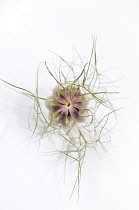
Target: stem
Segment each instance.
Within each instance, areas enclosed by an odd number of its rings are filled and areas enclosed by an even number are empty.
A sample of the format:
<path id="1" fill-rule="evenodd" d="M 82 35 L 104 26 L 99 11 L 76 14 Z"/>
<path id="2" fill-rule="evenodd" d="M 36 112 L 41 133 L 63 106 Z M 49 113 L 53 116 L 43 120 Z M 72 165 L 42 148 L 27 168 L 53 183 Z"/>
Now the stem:
<path id="1" fill-rule="evenodd" d="M 81 137 L 82 137 L 86 144 L 88 143 L 84 136 L 79 127 L 77 127 L 78 130 Z"/>

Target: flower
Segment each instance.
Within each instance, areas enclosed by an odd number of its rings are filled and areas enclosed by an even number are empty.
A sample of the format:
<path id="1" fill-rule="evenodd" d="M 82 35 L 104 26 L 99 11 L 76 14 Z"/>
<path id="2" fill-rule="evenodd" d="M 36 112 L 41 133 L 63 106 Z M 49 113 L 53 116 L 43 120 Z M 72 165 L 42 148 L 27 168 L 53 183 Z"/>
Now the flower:
<path id="1" fill-rule="evenodd" d="M 67 126 L 73 125 L 77 122 L 83 122 L 85 121 L 85 117 L 87 117 L 87 113 L 88 97 L 86 94 L 82 94 L 79 86 L 77 85 L 67 85 L 65 88 L 59 85 L 54 88 L 54 89 L 51 97 L 47 98 L 45 103 L 50 112 L 49 116 L 53 118 L 55 122 L 62 125 L 63 126 Z"/>

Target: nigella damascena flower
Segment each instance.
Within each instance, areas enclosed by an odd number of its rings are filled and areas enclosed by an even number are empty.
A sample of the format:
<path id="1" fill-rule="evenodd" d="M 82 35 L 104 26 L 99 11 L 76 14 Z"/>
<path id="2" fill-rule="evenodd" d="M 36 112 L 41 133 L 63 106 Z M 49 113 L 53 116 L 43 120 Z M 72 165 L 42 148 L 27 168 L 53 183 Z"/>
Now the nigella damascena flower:
<path id="1" fill-rule="evenodd" d="M 52 117 L 55 123 L 61 124 L 63 126 L 67 126 L 73 125 L 78 122 L 84 122 L 88 112 L 87 111 L 88 100 L 89 100 L 88 96 L 85 94 L 81 93 L 80 87 L 77 85 L 67 85 L 65 88 L 59 85 L 55 87 L 53 91 L 52 96 L 46 99 L 46 107 L 49 109 L 50 113 L 49 112 L 50 117 Z"/>

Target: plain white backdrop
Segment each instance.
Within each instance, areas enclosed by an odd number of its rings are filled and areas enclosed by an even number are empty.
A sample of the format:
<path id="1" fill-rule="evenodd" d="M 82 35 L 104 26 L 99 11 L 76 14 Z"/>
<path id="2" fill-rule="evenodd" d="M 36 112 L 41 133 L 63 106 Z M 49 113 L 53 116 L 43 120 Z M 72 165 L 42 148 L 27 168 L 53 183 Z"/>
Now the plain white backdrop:
<path id="1" fill-rule="evenodd" d="M 30 105 L 30 100 L 9 88 L 0 81 L 0 210 L 7 210 L 93 210 L 124 210 L 139 209 L 139 124 L 139 60 L 138 56 L 139 52 L 139 2 L 136 0 L 118 0 L 116 1 L 104 0 L 13 0 L 0 0 L 0 78 L 27 89 L 34 90 L 35 77 L 37 68 L 40 62 L 47 61 L 51 57 L 49 49 L 56 52 L 68 60 L 72 60 L 74 45 L 83 57 L 87 57 L 89 55 L 92 43 L 91 34 L 97 36 L 97 46 L 98 54 L 101 59 L 100 66 L 104 69 L 112 68 L 109 72 L 109 77 L 122 78 L 115 85 L 120 92 L 119 99 L 115 101 L 117 106 L 124 106 L 125 108 L 118 113 L 118 125 L 112 132 L 112 143 L 107 146 L 108 151 L 107 155 L 102 152 L 99 156 L 93 154 L 89 154 L 83 168 L 80 196 L 78 204 L 76 194 L 70 199 L 69 197 L 71 188 L 70 183 L 67 178 L 65 186 L 63 176 L 64 170 L 61 162 L 58 162 L 57 158 L 51 159 L 46 156 L 37 155 L 37 144 L 31 142 L 31 133 L 26 129 L 28 114 L 28 108 Z M 51 80 L 47 77 L 46 84 L 51 87 Z"/>

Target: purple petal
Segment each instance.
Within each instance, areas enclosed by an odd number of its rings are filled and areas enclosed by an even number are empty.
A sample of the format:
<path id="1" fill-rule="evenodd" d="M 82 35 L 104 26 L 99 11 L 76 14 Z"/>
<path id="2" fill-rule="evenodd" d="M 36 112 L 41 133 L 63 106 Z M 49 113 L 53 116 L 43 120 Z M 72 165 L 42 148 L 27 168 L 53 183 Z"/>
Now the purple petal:
<path id="1" fill-rule="evenodd" d="M 82 94 L 80 90 L 80 87 L 75 94 L 74 94 L 72 98 L 72 102 L 75 102 L 81 95 L 82 97 Z"/>
<path id="2" fill-rule="evenodd" d="M 59 90 L 54 90 L 53 93 L 53 97 L 61 103 L 64 104 L 68 103 L 67 102 L 67 100 L 57 91 Z"/>
<path id="3" fill-rule="evenodd" d="M 88 103 L 89 102 L 75 102 L 74 104 L 73 102 L 73 107 L 84 109 L 87 107 Z"/>
<path id="4" fill-rule="evenodd" d="M 78 121 L 79 122 L 83 122 L 84 121 L 84 117 L 83 117 L 80 115 L 79 115 L 78 111 L 74 108 L 73 107 L 69 109 L 71 115 L 75 122 Z"/>
<path id="5" fill-rule="evenodd" d="M 64 126 L 66 126 L 66 118 L 68 114 L 68 109 L 67 109 L 63 111 L 62 111 L 60 115 L 59 120 L 56 122 L 59 123 Z"/>
<path id="6" fill-rule="evenodd" d="M 66 109 L 65 105 L 55 105 L 57 106 L 53 106 L 51 107 L 53 112 L 56 112 L 65 111 Z"/>
<path id="7" fill-rule="evenodd" d="M 67 101 L 71 99 L 71 87 L 72 86 L 68 85 L 65 90 L 65 97 L 67 100 Z"/>

